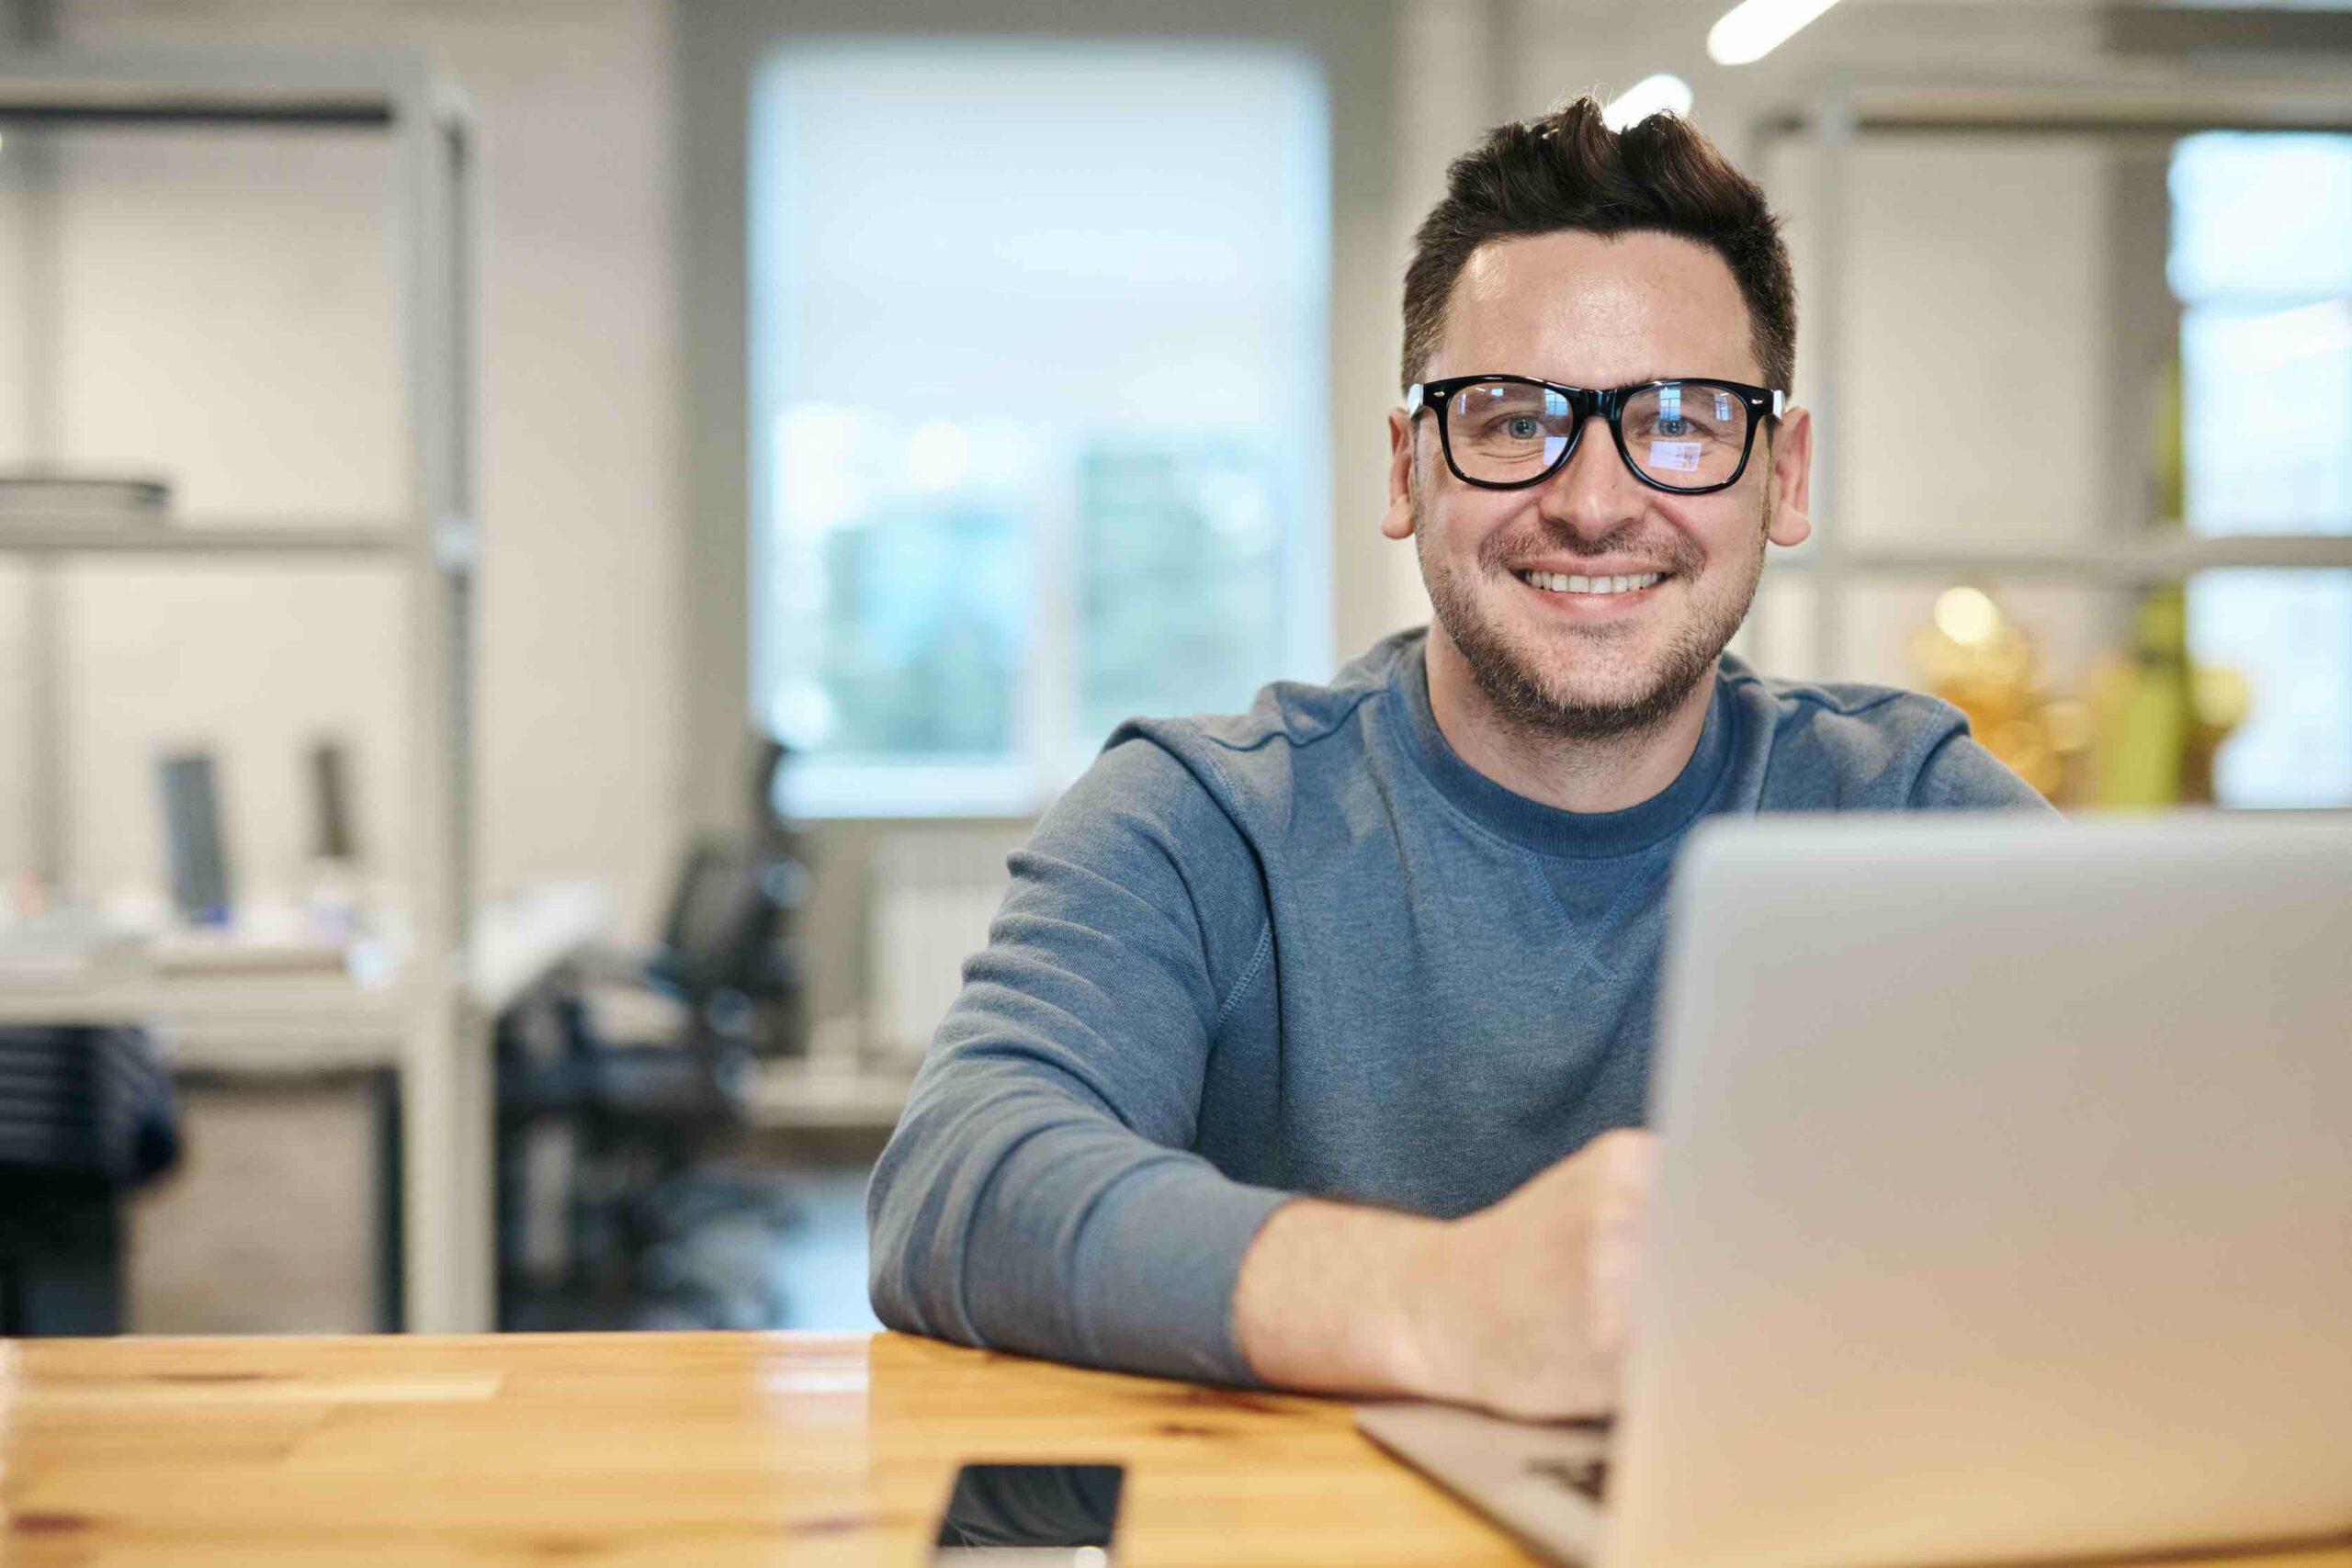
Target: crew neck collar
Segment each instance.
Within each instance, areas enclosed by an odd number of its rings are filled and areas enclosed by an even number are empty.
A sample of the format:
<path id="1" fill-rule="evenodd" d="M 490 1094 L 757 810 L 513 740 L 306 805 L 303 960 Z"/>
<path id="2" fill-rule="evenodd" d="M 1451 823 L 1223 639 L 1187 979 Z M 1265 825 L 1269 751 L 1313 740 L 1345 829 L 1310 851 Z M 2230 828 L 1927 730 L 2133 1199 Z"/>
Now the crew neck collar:
<path id="1" fill-rule="evenodd" d="M 1672 837 L 1696 818 L 1713 795 L 1730 761 L 1737 716 L 1718 667 L 1701 737 L 1691 757 L 1673 782 L 1653 797 L 1623 810 L 1598 813 L 1571 812 L 1518 795 L 1476 770 L 1460 757 L 1437 724 L 1429 694 L 1424 636 L 1404 644 L 1391 682 L 1408 717 L 1414 759 L 1439 792 L 1473 819 L 1511 841 L 1545 855 L 1589 859 L 1606 858 L 1639 852 Z"/>

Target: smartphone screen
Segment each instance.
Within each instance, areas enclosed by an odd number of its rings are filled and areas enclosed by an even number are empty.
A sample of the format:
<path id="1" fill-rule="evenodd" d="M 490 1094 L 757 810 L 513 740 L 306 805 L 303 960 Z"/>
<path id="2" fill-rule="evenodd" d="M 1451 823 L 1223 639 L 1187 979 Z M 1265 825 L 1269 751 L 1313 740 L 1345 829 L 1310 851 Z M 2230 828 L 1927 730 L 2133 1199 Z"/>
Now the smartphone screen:
<path id="1" fill-rule="evenodd" d="M 941 1568 L 1103 1568 L 1112 1562 L 1110 1554 L 1124 1480 L 1124 1468 L 1114 1464 L 975 1463 L 960 1467 L 941 1522 L 933 1562 Z"/>

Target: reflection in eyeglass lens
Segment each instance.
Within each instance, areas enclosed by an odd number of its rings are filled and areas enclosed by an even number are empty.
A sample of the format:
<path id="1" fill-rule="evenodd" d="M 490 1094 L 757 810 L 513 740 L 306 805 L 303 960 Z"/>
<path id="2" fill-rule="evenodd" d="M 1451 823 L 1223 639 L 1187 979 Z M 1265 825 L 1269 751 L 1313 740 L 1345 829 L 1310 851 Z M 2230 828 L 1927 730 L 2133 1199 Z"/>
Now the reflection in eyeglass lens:
<path id="1" fill-rule="evenodd" d="M 1555 462 L 1574 434 L 1574 417 L 1566 396 L 1545 388 L 1509 382 L 1475 383 L 1456 393 L 1447 412 L 1447 429 L 1455 461 L 1472 478 L 1498 481 L 1511 481 L 1536 475 Z"/>
<path id="2" fill-rule="evenodd" d="M 1642 475 L 1668 489 L 1701 490 L 1731 482 L 1747 448 L 1750 416 L 1747 403 L 1730 391 L 1699 383 L 1669 381 L 1645 389 L 1627 400 L 1620 419 L 1626 457 Z M 1577 421 L 1566 395 L 1541 386 L 1498 381 L 1474 384 L 1457 390 L 1445 410 L 1447 438 L 1453 461 L 1467 479 L 1509 485 L 1535 479 L 1554 467 L 1576 438 Z"/>

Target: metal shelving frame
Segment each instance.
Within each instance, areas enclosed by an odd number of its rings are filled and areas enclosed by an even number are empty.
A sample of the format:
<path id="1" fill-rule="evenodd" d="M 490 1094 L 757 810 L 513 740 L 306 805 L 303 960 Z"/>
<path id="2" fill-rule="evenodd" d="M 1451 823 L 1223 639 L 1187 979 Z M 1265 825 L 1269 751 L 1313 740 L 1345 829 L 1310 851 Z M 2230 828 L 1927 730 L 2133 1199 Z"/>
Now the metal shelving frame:
<path id="1" fill-rule="evenodd" d="M 1815 287 L 1833 302 L 1842 301 L 1847 270 L 1848 155 L 1864 139 L 2052 136 L 2176 137 L 2211 130 L 2352 132 L 2352 80 L 2337 70 L 2228 76 L 2212 71 L 2130 67 L 2092 79 L 1828 81 L 1806 103 L 1773 110 L 1752 127 L 1749 167 L 1762 169 L 1770 152 L 1784 141 L 1811 141 L 1817 156 L 1810 204 L 1820 235 Z M 2119 589 L 2180 579 L 2198 572 L 2243 568 L 2352 570 L 2352 534 L 2202 534 L 2189 521 L 2171 520 L 2140 534 L 2041 550 L 1962 550 L 1858 546 L 1840 536 L 1842 468 L 1833 443 L 1816 450 L 1814 480 L 1816 515 L 1828 522 L 1810 544 L 1776 558 L 1771 570 L 1796 570 L 1811 580 L 1815 665 L 1826 675 L 1840 669 L 1847 592 L 1860 579 L 2036 579 Z M 1840 400 L 1844 350 L 1842 311 L 1836 302 L 1818 318 L 1812 358 L 1819 367 L 1804 402 L 1830 427 Z"/>
<path id="2" fill-rule="evenodd" d="M 401 514 L 378 522 L 238 523 L 131 516 L 17 517 L 0 524 L 0 552 L 41 566 L 90 554 L 280 563 L 341 561 L 380 563 L 404 584 L 412 762 L 406 787 L 409 857 L 401 879 L 413 911 L 416 940 L 398 987 L 403 1324 L 413 1330 L 449 1332 L 488 1328 L 490 1068 L 466 983 L 475 873 L 470 831 L 473 773 L 471 679 L 477 513 L 475 321 L 479 188 L 472 114 L 458 87 L 413 55 L 254 56 L 93 55 L 43 50 L 0 53 L 0 130 L 101 126 L 339 128 L 390 137 L 396 155 L 394 248 L 405 382 L 407 502 Z"/>

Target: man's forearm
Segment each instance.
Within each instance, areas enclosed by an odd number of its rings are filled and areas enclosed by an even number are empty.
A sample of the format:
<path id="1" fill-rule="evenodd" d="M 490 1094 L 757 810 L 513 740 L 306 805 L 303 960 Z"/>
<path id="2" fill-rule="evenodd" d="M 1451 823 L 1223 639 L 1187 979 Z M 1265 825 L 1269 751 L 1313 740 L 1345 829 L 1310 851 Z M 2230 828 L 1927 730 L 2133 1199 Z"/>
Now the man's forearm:
<path id="1" fill-rule="evenodd" d="M 1430 1316 L 1440 1307 L 1445 1223 L 1422 1217 L 1303 1198 L 1286 1204 L 1268 1217 L 1245 1255 L 1234 1291 L 1234 1341 L 1256 1375 L 1270 1384 L 1312 1393 L 1444 1397 L 1441 1370 L 1431 1365 L 1431 1348 L 1443 1340 Z"/>
<path id="2" fill-rule="evenodd" d="M 1285 1194 L 1235 1183 L 1198 1157 L 1153 1144 L 1091 1108 L 1046 1088 L 1049 1080 L 1025 1066 L 981 1057 L 939 1063 L 918 1086 L 869 1186 L 872 1304 L 885 1325 L 976 1345 L 1166 1376 L 1245 1382 L 1250 1374 L 1231 1343 L 1230 1301 L 1241 1260 L 1257 1231 Z"/>
<path id="3" fill-rule="evenodd" d="M 1475 1404 L 1528 1420 L 1594 1416 L 1613 1408 L 1637 1283 L 1648 1192 L 1655 1178 L 1656 1141 L 1649 1134 L 1623 1129 L 1604 1134 L 1487 1209 L 1448 1222 L 1310 1201 L 1293 1201 L 1269 1215 L 1242 1256 L 1233 1287 L 1233 1342 L 1251 1371 L 1268 1383 L 1322 1393 L 1416 1397 Z"/>

